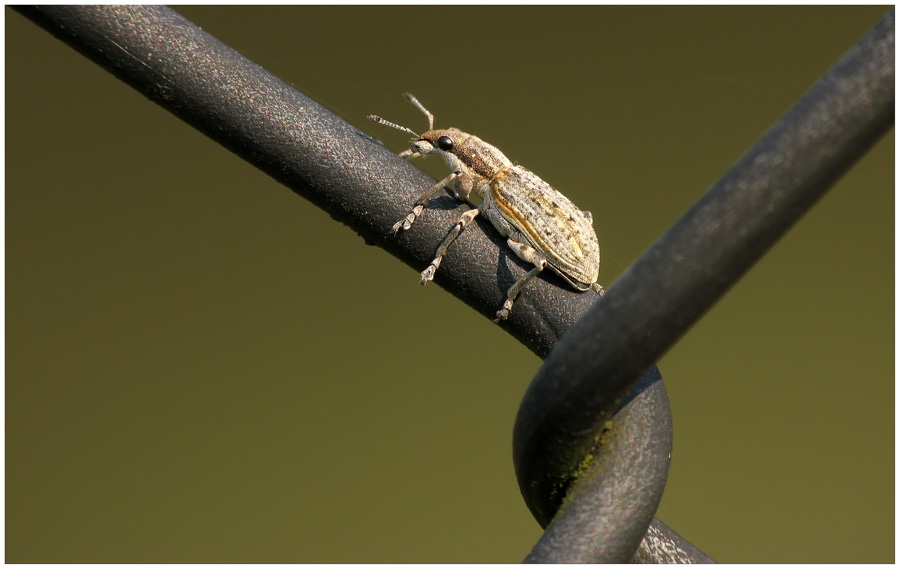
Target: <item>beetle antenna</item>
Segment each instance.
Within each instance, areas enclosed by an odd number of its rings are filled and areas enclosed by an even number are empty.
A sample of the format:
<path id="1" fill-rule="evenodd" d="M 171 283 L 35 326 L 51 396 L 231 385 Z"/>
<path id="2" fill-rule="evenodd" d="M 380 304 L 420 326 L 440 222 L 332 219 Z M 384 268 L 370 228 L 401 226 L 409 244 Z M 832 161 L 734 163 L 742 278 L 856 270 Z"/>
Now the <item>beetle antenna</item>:
<path id="1" fill-rule="evenodd" d="M 368 115 L 367 118 L 377 123 L 391 127 L 413 135 L 414 136 L 418 137 L 419 135 L 413 131 L 406 127 L 401 126 L 397 124 L 386 120 L 376 115 Z"/>
<path id="2" fill-rule="evenodd" d="M 426 115 L 429 121 L 429 130 L 434 130 L 434 118 L 432 114 L 410 93 L 404 93 L 404 96 L 416 106 L 420 110 Z"/>

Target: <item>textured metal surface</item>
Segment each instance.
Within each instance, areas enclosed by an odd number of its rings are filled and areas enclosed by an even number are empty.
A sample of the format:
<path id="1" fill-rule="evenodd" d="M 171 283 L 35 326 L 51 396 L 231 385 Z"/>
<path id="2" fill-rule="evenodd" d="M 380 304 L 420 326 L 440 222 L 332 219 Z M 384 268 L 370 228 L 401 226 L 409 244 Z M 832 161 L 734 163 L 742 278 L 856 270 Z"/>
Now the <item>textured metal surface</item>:
<path id="1" fill-rule="evenodd" d="M 412 230 L 395 237 L 389 229 L 435 180 L 370 137 L 176 13 L 164 6 L 20 6 L 17 10 L 154 101 L 310 201 L 363 237 L 366 242 L 383 248 L 418 271 L 427 266 L 446 231 L 468 207 L 447 196 L 434 201 Z M 487 220 L 475 220 L 479 230 L 470 227 L 445 258 L 435 282 L 487 317 L 492 319 L 513 282 L 529 268 L 513 254 Z M 530 283 L 528 293 L 521 296 L 511 319 L 502 326 L 541 358 L 597 297 L 573 291 L 560 277 L 548 271 Z"/>
<path id="2" fill-rule="evenodd" d="M 43 6 L 16 9 L 145 95 L 323 209 L 363 237 L 367 243 L 380 246 L 419 271 L 432 259 L 434 248 L 467 205 L 461 205 L 448 195 L 432 202 L 426 215 L 419 218 L 413 229 L 395 238 L 390 227 L 405 214 L 408 207 L 434 180 L 369 137 L 169 9 L 156 6 Z M 435 282 L 491 319 L 509 286 L 527 270 L 485 219 L 476 221 L 481 230 L 469 230 L 455 243 L 439 271 Z M 592 292 L 576 293 L 558 276 L 546 270 L 516 302 L 516 309 L 503 327 L 539 356 L 545 357 L 555 343 L 599 297 Z M 644 415 L 658 409 L 661 402 L 640 392 L 633 403 Z M 633 430 L 628 417 L 617 428 Z M 662 399 L 663 413 L 668 417 L 668 400 Z M 650 382 L 659 376 L 654 368 Z"/>
<path id="3" fill-rule="evenodd" d="M 634 563 L 715 563 L 712 559 L 656 518 L 650 525 L 640 547 L 631 560 Z"/>
<path id="4" fill-rule="evenodd" d="M 547 526 L 545 533 L 527 558 L 527 562 L 576 563 L 620 563 L 630 559 L 644 536 L 661 499 L 667 476 L 672 444 L 671 419 L 666 392 L 661 377 L 654 367 L 637 385 L 633 393 L 641 395 L 647 404 L 637 404 L 635 399 L 629 398 L 614 415 L 589 451 L 580 455 L 576 478 L 570 486 L 564 474 L 560 480 L 561 489 L 566 491 L 561 506 Z"/>

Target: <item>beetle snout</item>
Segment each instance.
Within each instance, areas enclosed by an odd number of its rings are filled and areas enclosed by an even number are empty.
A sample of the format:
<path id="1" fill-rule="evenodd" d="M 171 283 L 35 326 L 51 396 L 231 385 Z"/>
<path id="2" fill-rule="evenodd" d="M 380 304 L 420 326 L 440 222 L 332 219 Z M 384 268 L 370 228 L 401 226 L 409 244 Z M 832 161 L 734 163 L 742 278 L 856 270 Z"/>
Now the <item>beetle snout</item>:
<path id="1" fill-rule="evenodd" d="M 432 153 L 434 149 L 433 145 L 427 140 L 421 139 L 413 142 L 411 149 L 414 154 L 418 154 L 425 155 Z"/>

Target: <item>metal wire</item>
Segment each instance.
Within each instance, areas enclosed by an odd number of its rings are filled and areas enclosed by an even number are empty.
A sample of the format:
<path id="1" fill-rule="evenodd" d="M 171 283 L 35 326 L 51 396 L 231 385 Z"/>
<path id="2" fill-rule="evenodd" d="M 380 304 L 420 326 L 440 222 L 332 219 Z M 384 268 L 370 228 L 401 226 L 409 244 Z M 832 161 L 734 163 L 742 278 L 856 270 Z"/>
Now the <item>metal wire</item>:
<path id="1" fill-rule="evenodd" d="M 539 521 L 553 520 L 529 559 L 552 562 L 583 561 L 626 561 L 631 555 L 616 556 L 608 550 L 608 530 L 595 520 L 607 516 L 618 517 L 629 505 L 614 508 L 598 503 L 592 524 L 582 523 L 592 512 L 565 507 L 557 511 L 564 495 L 567 502 L 573 493 L 580 497 L 606 493 L 618 475 L 614 472 L 589 476 L 580 477 L 573 487 L 560 489 L 560 482 L 579 466 L 575 459 L 594 451 L 616 404 L 641 377 L 729 288 L 894 124 L 894 11 L 890 12 L 831 68 L 690 210 L 614 283 L 605 297 L 557 344 L 530 385 L 519 411 L 514 433 L 514 459 L 522 495 Z M 617 454 L 625 445 L 612 443 Z M 638 555 L 647 558 L 651 546 Z"/>
<path id="2" fill-rule="evenodd" d="M 551 273 L 532 283 L 534 293 L 521 298 L 504 328 L 541 357 L 550 356 L 524 399 L 515 430 L 516 465 L 526 502 L 548 531 L 527 560 L 628 560 L 646 532 L 635 560 L 709 561 L 707 557 L 652 517 L 664 485 L 671 443 L 668 399 L 654 362 L 893 121 L 893 12 L 847 56 L 734 169 L 596 303 L 597 296 L 573 292 Z M 432 259 L 433 248 L 465 207 L 448 198 L 435 202 L 435 211 L 416 222 L 417 232 L 394 238 L 389 229 L 431 179 L 364 134 L 169 9 L 156 6 L 41 6 L 16 9 L 168 110 L 314 203 L 372 243 L 418 269 Z M 435 282 L 491 319 L 509 287 L 526 269 L 490 225 L 476 219 L 483 231 L 468 232 L 445 259 Z M 616 448 L 587 462 L 593 448 Z M 601 483 L 600 470 L 613 473 L 614 484 Z M 569 418 L 564 411 L 577 399 L 583 402 Z M 570 436 L 581 425 L 592 435 Z M 565 435 L 561 447 L 551 441 L 558 432 Z M 566 360 L 570 376 L 561 373 L 559 365 Z M 572 328 L 558 350 L 551 348 Z M 539 455 L 549 449 L 551 461 Z M 535 399 L 550 395 L 544 404 Z"/>
<path id="3" fill-rule="evenodd" d="M 428 215 L 417 220 L 414 231 L 394 236 L 390 227 L 407 213 L 408 205 L 436 181 L 370 137 L 170 9 L 162 6 L 19 6 L 15 9 L 166 109 L 310 201 L 363 237 L 368 244 L 380 246 L 418 271 L 432 260 L 435 246 L 468 206 L 448 196 L 430 202 Z M 475 219 L 482 231 L 469 231 L 455 243 L 434 281 L 491 320 L 505 298 L 505 290 L 528 269 L 487 221 Z M 575 292 L 549 270 L 543 275 L 528 285 L 533 293 L 519 298 L 512 316 L 503 327 L 536 354 L 544 358 L 555 343 L 598 297 Z"/>

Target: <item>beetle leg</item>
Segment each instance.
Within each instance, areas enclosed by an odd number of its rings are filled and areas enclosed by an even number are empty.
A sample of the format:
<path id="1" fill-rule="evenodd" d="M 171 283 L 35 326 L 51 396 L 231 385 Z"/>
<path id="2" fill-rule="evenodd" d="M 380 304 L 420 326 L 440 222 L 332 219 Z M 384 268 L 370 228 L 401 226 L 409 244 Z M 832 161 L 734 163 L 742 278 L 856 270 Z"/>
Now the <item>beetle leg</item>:
<path id="1" fill-rule="evenodd" d="M 450 183 L 461 175 L 457 170 L 433 186 L 413 204 L 415 205 L 406 216 L 397 223 L 393 225 L 392 230 L 395 235 L 401 228 L 407 231 L 422 212 L 430 199 L 442 189 L 446 185 Z"/>
<path id="2" fill-rule="evenodd" d="M 527 283 L 545 268 L 547 261 L 544 255 L 532 247 L 509 238 L 507 242 L 509 246 L 518 257 L 523 260 L 534 265 L 534 268 L 527 273 L 510 287 L 507 292 L 507 297 L 501 309 L 497 313 L 494 322 L 498 323 L 502 320 L 506 320 L 512 308 L 515 299 Z"/>
<path id="3" fill-rule="evenodd" d="M 446 253 L 450 245 L 460 233 L 474 218 L 480 214 L 483 208 L 483 204 L 475 209 L 469 210 L 462 214 L 458 221 L 450 230 L 437 249 L 434 260 L 431 263 L 421 274 L 421 284 L 423 285 L 432 280 L 436 271 L 440 265 L 443 257 Z"/>

